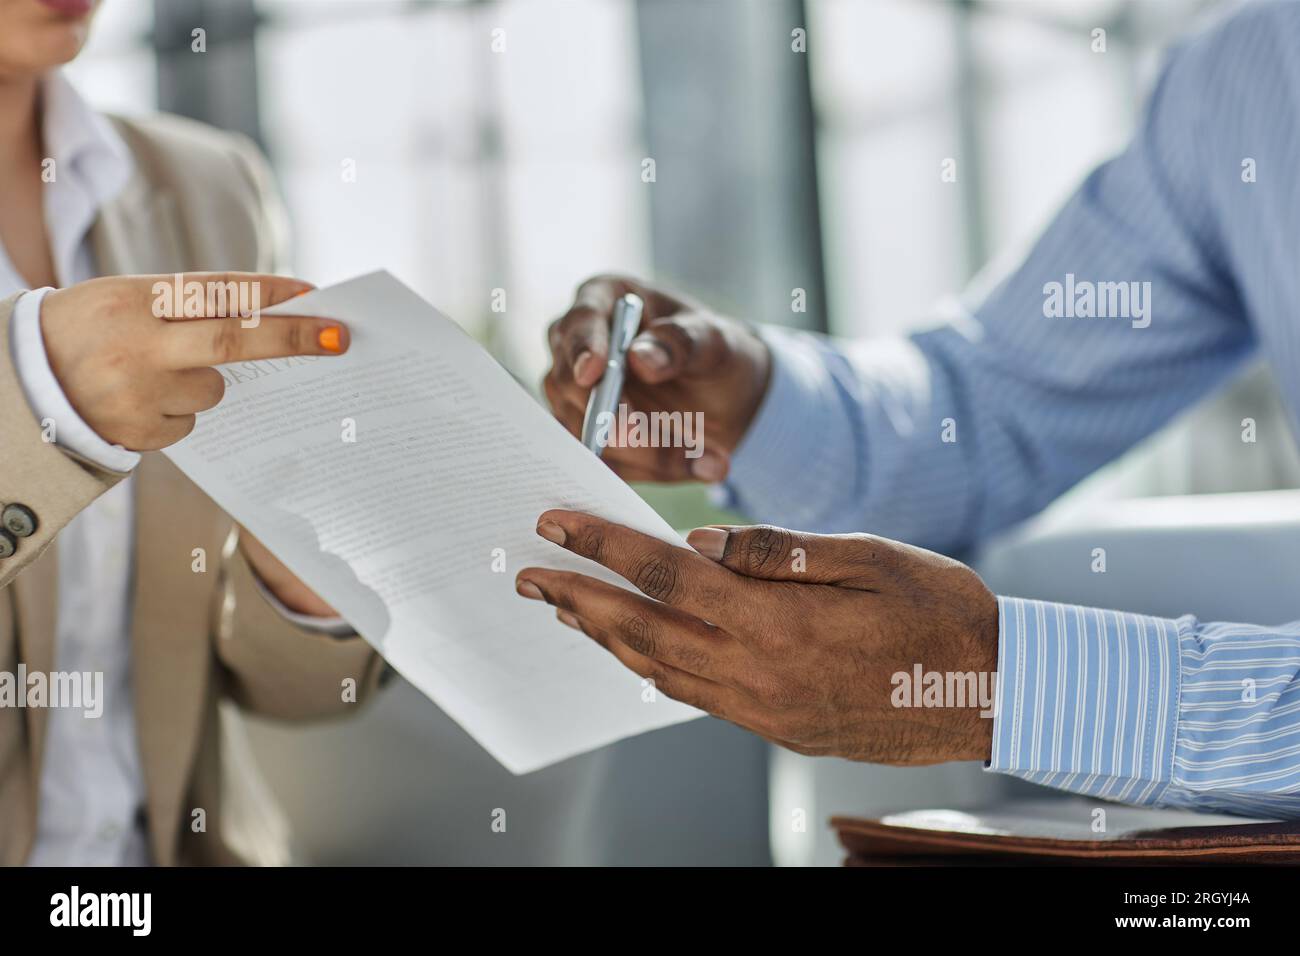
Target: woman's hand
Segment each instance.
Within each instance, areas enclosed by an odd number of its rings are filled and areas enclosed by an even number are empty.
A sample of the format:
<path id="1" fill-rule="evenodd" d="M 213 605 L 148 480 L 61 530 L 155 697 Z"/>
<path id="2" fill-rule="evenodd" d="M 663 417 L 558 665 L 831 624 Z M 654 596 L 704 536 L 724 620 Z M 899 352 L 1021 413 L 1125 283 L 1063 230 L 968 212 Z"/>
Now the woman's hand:
<path id="1" fill-rule="evenodd" d="M 99 278 L 48 293 L 42 303 L 41 328 L 51 368 L 76 413 L 105 441 L 135 451 L 157 450 L 183 439 L 194 427 L 196 414 L 220 403 L 225 387 L 221 374 L 211 366 L 233 362 L 307 355 L 338 355 L 348 350 L 348 330 L 336 320 L 308 317 L 261 317 L 259 311 L 310 290 L 313 286 L 300 280 L 249 273 L 192 273 L 179 276 L 136 276 Z M 190 309 L 172 301 L 178 279 L 182 289 L 202 289 L 201 309 Z"/>

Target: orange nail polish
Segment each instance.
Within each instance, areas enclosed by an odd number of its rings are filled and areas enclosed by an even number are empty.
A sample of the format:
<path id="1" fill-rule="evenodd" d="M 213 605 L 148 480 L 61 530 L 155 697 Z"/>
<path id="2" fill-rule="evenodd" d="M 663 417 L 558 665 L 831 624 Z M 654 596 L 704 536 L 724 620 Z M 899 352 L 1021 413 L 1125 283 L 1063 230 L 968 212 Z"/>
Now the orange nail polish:
<path id="1" fill-rule="evenodd" d="M 328 351 L 336 353 L 341 352 L 341 335 L 339 327 L 334 326 L 321 329 L 318 335 L 318 340 L 320 347 Z"/>

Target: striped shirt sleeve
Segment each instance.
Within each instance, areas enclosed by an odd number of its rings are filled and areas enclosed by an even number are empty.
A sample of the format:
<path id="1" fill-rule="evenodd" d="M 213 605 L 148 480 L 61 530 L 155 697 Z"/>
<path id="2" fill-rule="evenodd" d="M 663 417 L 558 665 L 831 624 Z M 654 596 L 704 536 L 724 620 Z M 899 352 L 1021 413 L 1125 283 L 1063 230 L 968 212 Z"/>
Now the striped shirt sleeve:
<path id="1" fill-rule="evenodd" d="M 1134 804 L 1167 806 L 1280 818 L 1300 818 L 1300 622 L 1277 627 L 1201 622 L 1190 616 L 1171 619 L 1001 596 L 998 682 L 992 754 L 988 769 L 1067 791 Z"/>
<path id="2" fill-rule="evenodd" d="M 1300 151 L 1300 3 L 1255 4 L 1172 52 L 1127 149 L 1089 175 L 1018 265 L 1005 275 L 993 270 L 930 327 L 906 336 L 848 341 L 779 329 L 763 330 L 773 358 L 772 383 L 754 421 L 733 455 L 722 501 L 756 520 L 821 532 L 869 531 L 948 553 L 966 551 L 1029 516 L 1232 378 L 1266 341 L 1280 379 L 1296 399 L 1294 267 L 1300 252 L 1300 193 L 1291 174 Z M 1106 286 L 1146 289 L 1144 318 L 1063 316 L 1050 305 L 1051 291 L 1079 281 L 1089 290 Z M 1243 163 L 1278 172 L 1245 183 Z"/>

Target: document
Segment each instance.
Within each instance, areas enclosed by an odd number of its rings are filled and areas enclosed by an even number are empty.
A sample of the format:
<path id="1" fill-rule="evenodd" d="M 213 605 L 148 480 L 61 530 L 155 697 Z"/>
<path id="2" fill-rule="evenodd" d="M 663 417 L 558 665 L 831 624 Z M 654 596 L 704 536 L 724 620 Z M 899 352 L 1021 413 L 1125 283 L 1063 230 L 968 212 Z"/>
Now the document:
<path id="1" fill-rule="evenodd" d="M 193 433 L 166 453 L 197 484 L 342 614 L 404 677 L 433 700 L 509 770 L 521 774 L 641 732 L 692 719 L 700 712 L 662 696 L 584 635 L 557 622 L 553 610 L 514 593 L 518 570 L 536 565 L 581 571 L 628 588 L 622 578 L 535 535 L 536 519 L 550 507 L 587 511 L 683 547 L 685 543 L 642 499 L 570 434 L 464 331 L 385 271 L 305 294 L 261 314 L 312 314 L 346 322 L 353 342 L 347 355 L 238 363 L 220 368 L 228 387 L 221 405 L 201 416 Z"/>

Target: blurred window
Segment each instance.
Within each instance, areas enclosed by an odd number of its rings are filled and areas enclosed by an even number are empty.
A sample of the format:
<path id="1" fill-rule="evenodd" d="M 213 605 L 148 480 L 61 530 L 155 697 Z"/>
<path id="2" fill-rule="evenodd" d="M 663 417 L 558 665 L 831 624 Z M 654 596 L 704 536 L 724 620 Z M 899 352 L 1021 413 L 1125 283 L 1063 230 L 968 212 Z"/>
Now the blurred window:
<path id="1" fill-rule="evenodd" d="M 1133 3 L 1117 0 L 807 0 L 831 329 L 846 336 L 906 331 L 928 316 L 938 298 L 957 291 L 987 262 L 1031 241 L 1088 170 L 1123 146 L 1132 126 L 1155 52 L 1186 27 L 1193 14 L 1212 4 L 1204 0 Z M 956 182 L 941 179 L 942 163 L 955 160 Z M 1094 52 L 1094 30 L 1105 30 L 1105 52 Z"/>
<path id="2" fill-rule="evenodd" d="M 1203 15 L 1239 4 L 1239 0 L 806 0 L 830 330 L 838 335 L 865 336 L 906 332 L 929 320 L 939 299 L 958 291 L 989 261 L 1012 264 L 1092 168 L 1125 146 L 1167 44 L 1195 27 Z M 1093 476 L 1064 498 L 1061 508 L 1092 498 L 1296 487 L 1300 480 L 1300 455 L 1270 373 L 1259 367 Z M 1239 441 L 1240 421 L 1254 417 L 1262 440 L 1247 447 Z M 955 160 L 956 182 L 941 179 L 941 163 Z M 1095 43 L 1104 30 L 1105 50 Z"/>
<path id="3" fill-rule="evenodd" d="M 480 338 L 531 387 L 545 370 L 544 327 L 566 308 L 581 277 L 613 268 L 644 272 L 649 260 L 648 216 L 640 177 L 640 103 L 633 6 L 630 0 L 536 0 L 502 3 L 258 0 L 257 62 L 263 134 L 295 225 L 296 271 L 318 283 L 334 282 L 371 269 L 387 268 Z"/>
<path id="4" fill-rule="evenodd" d="M 86 48 L 66 69 L 69 77 L 84 97 L 101 110 L 131 114 L 149 113 L 157 106 L 155 59 L 150 39 L 153 21 L 153 5 L 145 0 L 111 0 L 100 5 Z"/>
<path id="5" fill-rule="evenodd" d="M 1091 167 L 1124 146 L 1164 47 L 1206 10 L 1240 0 L 806 0 L 708 0 L 707 6 L 659 0 L 111 0 L 102 5 L 88 49 L 69 69 L 75 83 L 98 107 L 133 113 L 164 107 L 258 136 L 271 157 L 294 224 L 294 271 L 320 284 L 387 267 L 486 344 L 525 385 L 535 389 L 547 363 L 544 327 L 565 309 L 580 278 L 610 269 L 646 275 L 683 257 L 695 263 L 702 234 L 714 243 L 707 267 L 685 290 L 753 317 L 810 324 L 847 336 L 891 334 L 914 328 L 983 266 L 1026 247 Z M 1179 426 L 1129 458 L 1125 493 L 1272 487 L 1291 472 L 1269 464 L 1250 471 L 1206 467 L 1225 455 L 1206 444 L 1246 408 L 1281 424 L 1271 384 L 1258 376 L 1203 413 L 1203 427 Z M 648 126 L 672 135 L 680 118 L 705 111 L 722 122 L 658 144 L 689 176 L 647 187 L 641 178 Z M 679 525 L 713 517 L 695 490 L 658 488 L 647 496 Z M 771 56 L 787 56 L 790 25 L 808 26 L 808 76 L 776 68 Z M 824 274 L 825 299 L 806 317 L 789 313 L 784 284 L 818 286 Z M 715 135 L 764 150 L 741 177 Z M 821 215 L 772 234 L 762 227 L 789 222 L 791 197 Z M 814 150 L 781 150 L 772 136 L 806 136 L 812 128 Z M 198 26 L 210 33 L 206 55 L 192 54 L 189 34 Z M 1275 457 L 1300 461 L 1282 428 Z M 955 162 L 955 183 L 940 176 L 947 160 Z M 1105 30 L 1105 52 L 1094 50 L 1097 30 Z M 777 152 L 785 178 L 771 182 Z"/>

